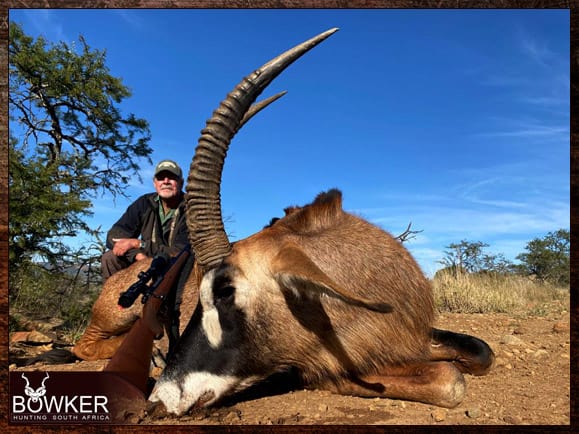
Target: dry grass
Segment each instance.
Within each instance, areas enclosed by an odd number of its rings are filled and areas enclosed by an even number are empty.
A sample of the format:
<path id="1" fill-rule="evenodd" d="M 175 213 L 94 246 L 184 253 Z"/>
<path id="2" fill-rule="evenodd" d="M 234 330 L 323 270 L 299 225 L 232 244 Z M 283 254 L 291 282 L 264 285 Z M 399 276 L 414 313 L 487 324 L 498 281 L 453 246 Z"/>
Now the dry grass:
<path id="1" fill-rule="evenodd" d="M 540 314 L 540 312 L 532 312 L 544 304 L 556 301 L 569 301 L 569 288 L 558 288 L 548 283 L 534 280 L 520 276 L 505 276 L 493 274 L 439 273 L 433 280 L 434 296 L 439 311 L 444 312 L 469 313 L 519 313 L 523 312 Z"/>

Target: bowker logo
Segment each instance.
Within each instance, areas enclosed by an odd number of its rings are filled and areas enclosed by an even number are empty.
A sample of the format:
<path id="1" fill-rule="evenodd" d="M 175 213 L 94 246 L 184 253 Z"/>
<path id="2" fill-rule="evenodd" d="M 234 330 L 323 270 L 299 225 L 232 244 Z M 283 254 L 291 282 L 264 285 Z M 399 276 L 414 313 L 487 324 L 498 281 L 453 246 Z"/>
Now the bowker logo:
<path id="1" fill-rule="evenodd" d="M 65 422 L 80 423 L 111 422 L 111 416 L 108 406 L 109 401 L 107 396 L 103 395 L 79 394 L 78 392 L 71 394 L 66 392 L 66 387 L 50 388 L 52 393 L 48 393 L 47 381 L 52 377 L 45 371 L 45 376 L 36 383 L 32 378 L 33 373 L 21 374 L 21 378 L 25 381 L 22 394 L 13 393 L 11 397 L 11 422 L 18 423 L 32 423 L 36 422 L 45 423 L 61 423 Z M 33 388 L 31 384 L 39 384 L 39 388 Z"/>

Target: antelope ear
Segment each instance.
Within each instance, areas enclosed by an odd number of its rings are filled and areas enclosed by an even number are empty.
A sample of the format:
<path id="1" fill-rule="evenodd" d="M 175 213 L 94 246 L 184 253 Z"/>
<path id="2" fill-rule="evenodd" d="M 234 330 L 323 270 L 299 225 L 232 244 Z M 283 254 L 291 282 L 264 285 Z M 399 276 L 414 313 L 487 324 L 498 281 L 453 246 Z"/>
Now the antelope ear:
<path id="1" fill-rule="evenodd" d="M 321 293 L 325 293 L 330 296 L 337 298 L 348 304 L 365 308 L 376 312 L 387 313 L 392 312 L 392 306 L 386 303 L 377 302 L 360 297 L 341 287 L 336 283 L 325 273 L 297 246 L 290 244 L 286 244 L 278 253 L 272 261 L 272 272 L 275 278 L 282 284 L 298 293 L 305 291 Z"/>

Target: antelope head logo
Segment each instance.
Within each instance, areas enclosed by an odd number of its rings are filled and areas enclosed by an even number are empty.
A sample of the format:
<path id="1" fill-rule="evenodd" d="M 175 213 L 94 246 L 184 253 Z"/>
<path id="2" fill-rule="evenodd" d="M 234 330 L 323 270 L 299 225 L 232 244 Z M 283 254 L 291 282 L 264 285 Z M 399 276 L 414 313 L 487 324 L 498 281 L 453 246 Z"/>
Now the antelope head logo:
<path id="1" fill-rule="evenodd" d="M 40 398 L 46 394 L 45 382 L 49 377 L 49 375 L 46 371 L 46 377 L 42 381 L 41 386 L 36 390 L 31 387 L 28 379 L 23 372 L 22 377 L 26 382 L 25 390 L 25 394 L 30 398 L 31 398 L 32 402 L 37 402 Z"/>

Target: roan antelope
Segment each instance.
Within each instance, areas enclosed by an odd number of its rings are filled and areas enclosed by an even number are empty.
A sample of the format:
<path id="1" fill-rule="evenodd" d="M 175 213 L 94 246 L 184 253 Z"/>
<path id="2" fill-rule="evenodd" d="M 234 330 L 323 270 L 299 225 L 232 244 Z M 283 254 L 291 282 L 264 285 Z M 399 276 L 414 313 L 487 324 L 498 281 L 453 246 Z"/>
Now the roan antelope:
<path id="1" fill-rule="evenodd" d="M 458 406 L 465 394 L 464 373 L 484 376 L 493 366 L 494 354 L 484 341 L 471 336 L 433 328 L 435 313 L 431 286 L 408 251 L 388 233 L 364 220 L 343 210 L 341 194 L 337 189 L 322 193 L 308 206 L 287 208 L 285 216 L 252 236 L 231 244 L 225 232 L 221 213 L 220 192 L 221 174 L 230 141 L 251 113 L 254 101 L 276 76 L 306 52 L 337 31 L 332 28 L 278 56 L 242 80 L 218 107 L 202 132 L 187 180 L 187 216 L 191 245 L 196 257 L 196 268 L 185 287 L 186 306 L 196 306 L 181 316 L 182 335 L 167 359 L 167 365 L 149 397 L 151 408 L 182 416 L 193 407 L 209 406 L 278 372 L 297 370 L 306 386 L 344 394 L 413 400 L 445 407 Z M 93 330 L 93 340 L 83 349 L 97 353 L 98 333 Z M 98 313 L 93 310 L 93 322 L 98 322 Z M 118 291 L 108 301 L 113 304 Z M 101 332 L 100 338 L 113 331 Z"/>

